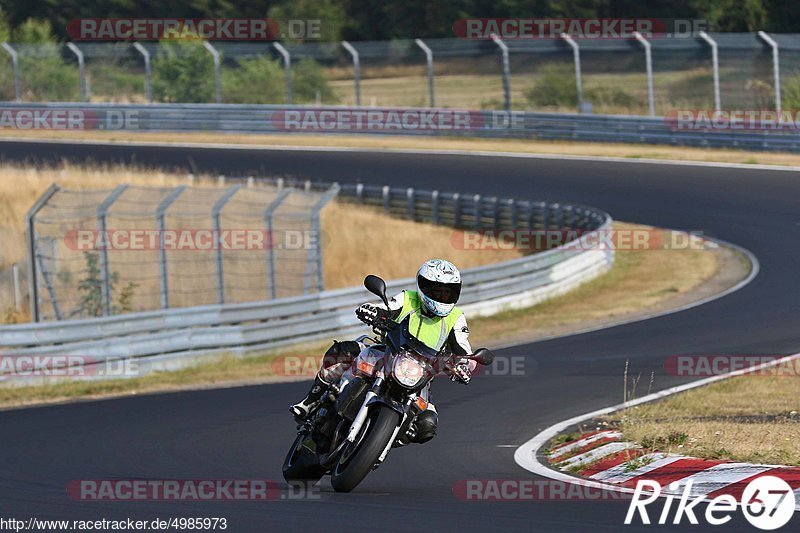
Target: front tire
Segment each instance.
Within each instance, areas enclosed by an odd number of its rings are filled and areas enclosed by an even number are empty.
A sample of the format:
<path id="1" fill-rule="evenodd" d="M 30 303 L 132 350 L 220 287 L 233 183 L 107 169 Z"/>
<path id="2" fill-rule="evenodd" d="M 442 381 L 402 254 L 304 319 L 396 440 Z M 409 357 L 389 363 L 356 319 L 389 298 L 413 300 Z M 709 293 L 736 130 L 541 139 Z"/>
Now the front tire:
<path id="1" fill-rule="evenodd" d="M 332 471 L 331 480 L 333 488 L 338 492 L 350 492 L 363 480 L 372 469 L 391 438 L 399 421 L 399 414 L 387 407 L 380 406 L 368 417 L 369 425 L 367 432 L 360 441 L 356 441 L 352 446 L 357 446 L 357 450 L 346 450 Z"/>
<path id="2" fill-rule="evenodd" d="M 316 454 L 303 445 L 308 437 L 306 434 L 300 433 L 295 440 L 286 457 L 283 466 L 283 476 L 287 483 L 292 484 L 306 484 L 310 485 L 316 483 L 325 474 L 325 469 L 319 465 Z"/>

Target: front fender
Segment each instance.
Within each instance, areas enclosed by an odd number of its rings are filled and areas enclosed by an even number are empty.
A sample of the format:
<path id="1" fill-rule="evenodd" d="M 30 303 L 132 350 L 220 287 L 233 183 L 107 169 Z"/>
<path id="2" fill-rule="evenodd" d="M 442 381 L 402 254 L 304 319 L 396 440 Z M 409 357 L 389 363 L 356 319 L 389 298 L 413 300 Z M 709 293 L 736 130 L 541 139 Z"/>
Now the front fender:
<path id="1" fill-rule="evenodd" d="M 382 404 L 388 406 L 396 412 L 402 417 L 404 416 L 406 411 L 405 406 L 401 403 L 386 395 L 380 395 L 372 398 L 367 402 L 367 406 L 370 406 L 374 404 Z"/>

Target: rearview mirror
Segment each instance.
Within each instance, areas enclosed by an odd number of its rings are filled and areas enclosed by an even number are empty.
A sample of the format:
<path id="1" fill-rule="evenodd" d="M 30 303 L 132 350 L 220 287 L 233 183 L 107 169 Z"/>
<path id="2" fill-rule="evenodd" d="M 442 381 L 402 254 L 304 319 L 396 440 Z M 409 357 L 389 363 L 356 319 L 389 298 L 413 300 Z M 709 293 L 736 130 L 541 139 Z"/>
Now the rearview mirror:
<path id="1" fill-rule="evenodd" d="M 373 275 L 367 275 L 364 280 L 364 284 L 365 288 L 374 294 L 379 296 L 388 309 L 388 301 L 386 297 L 386 285 L 383 279 L 377 276 Z"/>
<path id="2" fill-rule="evenodd" d="M 485 348 L 479 348 L 470 358 L 474 360 L 478 363 L 484 366 L 488 366 L 492 364 L 494 360 L 494 356 L 492 352 Z"/>

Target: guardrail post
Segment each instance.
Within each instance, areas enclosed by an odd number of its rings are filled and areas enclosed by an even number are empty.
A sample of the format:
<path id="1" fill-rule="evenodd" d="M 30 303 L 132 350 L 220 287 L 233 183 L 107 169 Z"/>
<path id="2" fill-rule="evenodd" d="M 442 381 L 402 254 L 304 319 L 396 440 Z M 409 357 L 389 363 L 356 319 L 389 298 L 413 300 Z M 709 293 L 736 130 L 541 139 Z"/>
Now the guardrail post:
<path id="1" fill-rule="evenodd" d="M 19 73 L 18 54 L 15 49 L 11 47 L 8 43 L 4 42 L 0 44 L 1 47 L 11 56 L 13 75 L 14 79 L 15 93 L 15 101 L 21 101 L 20 84 Z"/>
<path id="2" fill-rule="evenodd" d="M 475 217 L 473 225 L 475 229 L 481 228 L 481 195 L 476 193 L 473 197 L 474 217 Z"/>
<path id="3" fill-rule="evenodd" d="M 87 101 L 86 87 L 85 72 L 84 56 L 81 50 L 72 42 L 68 42 L 66 45 L 76 56 L 78 60 L 79 69 L 79 73 L 80 93 L 81 101 Z"/>
<path id="4" fill-rule="evenodd" d="M 438 226 L 440 223 L 440 217 L 439 194 L 440 194 L 438 190 L 434 190 L 431 194 L 431 204 L 433 224 Z"/>
<path id="5" fill-rule="evenodd" d="M 35 222 L 35 217 L 40 210 L 51 199 L 54 194 L 60 190 L 59 186 L 55 184 L 51 185 L 34 204 L 26 214 L 25 219 L 25 225 L 27 256 L 28 279 L 29 291 L 31 322 L 40 322 L 38 287 L 36 243 Z"/>
<path id="6" fill-rule="evenodd" d="M 494 226 L 496 229 L 499 225 L 500 216 L 499 209 L 499 202 L 497 197 L 493 197 L 492 202 Z"/>
<path id="7" fill-rule="evenodd" d="M 347 41 L 342 41 L 342 46 L 351 54 L 354 68 L 355 92 L 355 98 L 356 106 L 361 106 L 360 81 L 360 63 L 358 51 Z"/>
<path id="8" fill-rule="evenodd" d="M 648 103 L 650 116 L 655 116 L 654 92 L 652 62 L 652 55 L 651 46 L 648 40 L 643 37 L 640 32 L 636 31 L 633 34 L 635 38 L 643 47 L 645 51 L 647 81 L 648 87 Z"/>
<path id="9" fill-rule="evenodd" d="M 383 204 L 384 208 L 384 212 L 388 213 L 390 210 L 390 186 L 383 186 L 382 191 Z"/>
<path id="10" fill-rule="evenodd" d="M 148 104 L 152 103 L 152 70 L 151 66 L 150 53 L 144 46 L 137 42 L 133 42 L 133 47 L 144 57 L 145 75 L 145 83 L 146 99 Z"/>
<path id="11" fill-rule="evenodd" d="M 286 198 L 292 193 L 292 189 L 282 189 L 278 194 L 274 200 L 268 205 L 264 212 L 264 217 L 266 233 L 269 243 L 267 247 L 267 268 L 270 286 L 270 298 L 274 300 L 277 296 L 276 283 L 276 270 L 274 250 L 275 246 L 275 242 L 273 226 L 273 216 L 275 211 Z"/>
<path id="12" fill-rule="evenodd" d="M 518 210 L 516 201 L 513 198 L 508 200 L 510 215 L 511 227 L 516 230 L 518 221 Z"/>
<path id="13" fill-rule="evenodd" d="M 285 74 L 286 103 L 292 105 L 292 85 L 291 62 L 291 57 L 289 51 L 278 42 L 277 41 L 273 43 L 273 45 L 283 57 Z"/>
<path id="14" fill-rule="evenodd" d="M 509 55 L 509 51 L 507 45 L 495 34 L 491 34 L 490 37 L 500 49 L 502 56 L 502 76 L 505 106 L 506 112 L 510 113 L 511 108 L 510 89 L 510 78 Z"/>
<path id="15" fill-rule="evenodd" d="M 414 188 L 409 187 L 406 192 L 407 200 L 407 206 L 408 216 L 409 220 L 414 220 L 415 212 L 415 204 L 414 206 L 415 199 Z"/>
<path id="16" fill-rule="evenodd" d="M 108 255 L 108 246 L 103 246 L 100 250 L 102 283 L 101 290 L 103 310 L 103 316 L 107 316 L 111 315 L 111 280 Z M 105 237 L 107 232 L 106 221 L 107 211 L 113 204 L 124 192 L 129 185 L 123 184 L 115 188 L 109 195 L 100 205 L 97 212 L 98 222 L 98 228 L 102 236 Z"/>
<path id="17" fill-rule="evenodd" d="M 710 46 L 712 53 L 713 82 L 714 90 L 715 112 L 721 112 L 721 106 L 719 76 L 718 47 L 716 41 L 711 38 L 705 31 L 700 31 L 698 34 L 700 38 L 706 42 Z"/>
<path id="18" fill-rule="evenodd" d="M 335 182 L 321 197 L 312 209 L 311 216 L 312 230 L 314 234 L 314 241 L 313 254 L 309 253 L 307 258 L 306 279 L 304 290 L 304 294 L 308 293 L 310 289 L 311 279 L 311 268 L 314 264 L 316 268 L 316 289 L 321 293 L 324 289 L 324 282 L 321 243 L 321 235 L 320 220 L 319 213 L 326 204 L 339 194 L 340 186 Z"/>
<path id="19" fill-rule="evenodd" d="M 359 182 L 356 186 L 356 197 L 359 203 L 364 203 L 364 184 Z"/>
<path id="20" fill-rule="evenodd" d="M 165 245 L 165 213 L 169 206 L 173 204 L 184 190 L 186 186 L 180 185 L 170 192 L 159 205 L 156 211 L 157 227 L 159 234 L 159 245 L 160 283 L 160 292 L 162 309 L 169 309 L 169 297 L 168 276 L 167 261 Z"/>
<path id="21" fill-rule="evenodd" d="M 771 47 L 772 51 L 773 72 L 776 109 L 777 114 L 780 115 L 782 110 L 781 88 L 779 58 L 779 47 L 777 42 L 764 31 L 759 31 L 758 36 Z"/>
<path id="22" fill-rule="evenodd" d="M 429 107 L 435 107 L 434 86 L 433 54 L 431 49 L 420 39 L 414 39 L 417 46 L 422 49 L 426 56 L 428 81 L 429 97 Z"/>
<path id="23" fill-rule="evenodd" d="M 204 40 L 203 45 L 209 52 L 212 56 L 214 65 L 215 91 L 215 100 L 217 104 L 222 102 L 221 90 L 220 67 L 220 53 L 208 42 Z"/>
<path id="24" fill-rule="evenodd" d="M 561 37 L 571 48 L 573 52 L 574 65 L 575 71 L 578 108 L 578 113 L 582 113 L 584 110 L 583 99 L 580 54 L 580 48 L 576 41 L 567 33 L 562 33 Z"/>
<path id="25" fill-rule="evenodd" d="M 461 199 L 459 193 L 453 193 L 454 211 L 454 227 L 459 228 L 461 224 Z"/>
<path id="26" fill-rule="evenodd" d="M 220 236 L 221 236 L 221 224 L 220 217 L 222 208 L 239 189 L 241 185 L 237 185 L 230 186 L 221 197 L 215 203 L 212 209 L 212 217 L 214 225 L 214 232 L 215 234 L 214 241 L 216 248 L 217 283 L 218 303 L 225 304 L 224 278 L 222 248 Z"/>

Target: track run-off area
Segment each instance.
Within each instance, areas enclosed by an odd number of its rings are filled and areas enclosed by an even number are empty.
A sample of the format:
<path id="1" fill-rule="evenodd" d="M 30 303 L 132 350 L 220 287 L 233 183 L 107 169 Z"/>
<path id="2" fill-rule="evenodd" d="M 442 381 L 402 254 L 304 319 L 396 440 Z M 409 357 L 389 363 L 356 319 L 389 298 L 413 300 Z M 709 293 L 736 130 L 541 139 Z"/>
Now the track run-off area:
<path id="1" fill-rule="evenodd" d="M 800 170 L 757 167 L 504 155 L 329 149 L 173 146 L 22 141 L 0 141 L 0 152 L 6 161 L 125 163 L 231 175 L 292 176 L 330 181 L 374 183 L 587 204 L 603 209 L 619 220 L 702 233 L 749 249 L 758 259 L 761 271 L 749 284 L 725 297 L 672 314 L 595 331 L 505 348 L 496 354 L 527 358 L 529 371 L 514 376 L 477 376 L 467 388 L 442 380 L 434 384 L 434 399 L 441 417 L 438 436 L 427 444 L 394 450 L 385 464 L 349 495 L 333 493 L 326 478 L 313 498 L 278 497 L 274 502 L 77 501 L 66 493 L 70 481 L 93 479 L 281 479 L 281 463 L 296 429 L 286 407 L 306 392 L 307 383 L 288 383 L 137 396 L 0 412 L 4 437 L 0 443 L 0 517 L 86 520 L 108 518 L 226 517 L 229 531 L 419 529 L 477 531 L 508 529 L 531 531 L 569 531 L 682 530 L 687 526 L 623 526 L 629 501 L 466 501 L 453 494 L 468 479 L 540 479 L 514 462 L 514 450 L 542 430 L 564 420 L 622 402 L 624 361 L 630 360 L 629 374 L 654 375 L 653 393 L 691 380 L 666 374 L 663 362 L 673 354 L 738 354 L 787 355 L 800 351 L 800 302 L 798 285 L 800 250 Z M 725 531 L 751 531 L 751 527 L 738 513 Z M 380 275 L 380 265 L 364 267 Z"/>

